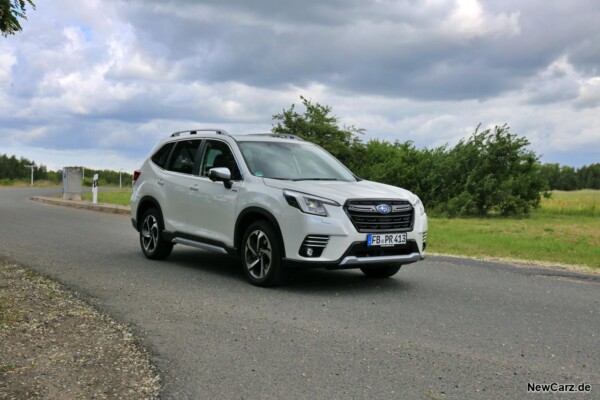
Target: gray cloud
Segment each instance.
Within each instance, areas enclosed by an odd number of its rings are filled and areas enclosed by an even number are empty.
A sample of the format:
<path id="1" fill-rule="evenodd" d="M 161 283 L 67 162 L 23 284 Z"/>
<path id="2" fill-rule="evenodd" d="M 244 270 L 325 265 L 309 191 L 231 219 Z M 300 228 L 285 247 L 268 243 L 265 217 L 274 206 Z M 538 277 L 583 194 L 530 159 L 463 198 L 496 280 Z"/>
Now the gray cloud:
<path id="1" fill-rule="evenodd" d="M 587 16 L 581 19 L 573 3 L 569 5 L 568 13 L 577 13 L 578 19 L 565 19 L 560 5 L 548 5 L 544 2 L 507 3 L 500 9 L 497 2 L 485 3 L 478 14 L 453 19 L 454 5 L 450 2 L 440 5 L 410 1 L 348 2 L 311 2 L 243 1 L 180 2 L 170 3 L 145 1 L 128 3 L 123 10 L 129 17 L 152 57 L 165 57 L 182 68 L 182 78 L 212 82 L 236 81 L 258 86 L 306 85 L 312 82 L 318 82 L 342 90 L 418 99 L 452 99 L 487 98 L 521 87 L 526 80 L 561 56 L 573 51 L 572 58 L 591 64 L 600 60 L 585 49 L 591 32 L 595 32 L 598 10 L 592 3 L 580 5 Z"/>
<path id="2" fill-rule="evenodd" d="M 173 130 L 203 125 L 222 126 L 236 132 L 269 130 L 271 115 L 297 101 L 300 93 L 331 106 L 344 122 L 367 128 L 369 137 L 415 141 L 420 147 L 454 142 L 469 134 L 479 121 L 488 124 L 508 122 L 520 134 L 528 135 L 543 154 L 569 158 L 578 163 L 583 159 L 572 155 L 586 149 L 586 160 L 598 160 L 600 155 L 589 150 L 600 140 L 600 122 L 597 111 L 600 104 L 600 35 L 596 21 L 600 19 L 600 6 L 594 1 L 558 3 L 540 1 L 463 1 L 460 7 L 453 1 L 378 0 L 281 2 L 277 0 L 143 1 L 139 0 L 106 2 L 59 0 L 53 6 L 41 4 L 29 17 L 23 33 L 0 41 L 0 147 L 51 149 L 72 154 L 94 148 L 129 159 L 141 159 L 158 138 Z"/>

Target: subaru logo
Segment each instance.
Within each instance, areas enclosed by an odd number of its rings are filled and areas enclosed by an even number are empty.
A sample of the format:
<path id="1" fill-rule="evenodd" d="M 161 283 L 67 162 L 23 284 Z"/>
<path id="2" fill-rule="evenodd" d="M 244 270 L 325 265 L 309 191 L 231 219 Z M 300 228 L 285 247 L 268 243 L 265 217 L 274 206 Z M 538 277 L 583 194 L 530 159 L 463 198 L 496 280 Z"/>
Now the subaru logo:
<path id="1" fill-rule="evenodd" d="M 387 204 L 381 204 L 376 206 L 376 210 L 381 214 L 389 214 L 391 211 L 391 206 Z"/>

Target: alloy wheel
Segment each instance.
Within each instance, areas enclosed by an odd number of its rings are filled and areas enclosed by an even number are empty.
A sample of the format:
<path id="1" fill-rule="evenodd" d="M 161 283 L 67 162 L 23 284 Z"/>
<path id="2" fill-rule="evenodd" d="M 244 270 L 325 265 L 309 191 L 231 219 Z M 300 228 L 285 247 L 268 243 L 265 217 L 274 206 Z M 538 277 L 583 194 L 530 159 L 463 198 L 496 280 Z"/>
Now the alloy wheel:
<path id="1" fill-rule="evenodd" d="M 142 237 L 142 243 L 144 250 L 148 253 L 153 253 L 156 248 L 158 241 L 159 230 L 158 223 L 154 215 L 150 214 L 146 216 L 143 222 L 141 231 Z"/>
<path id="2" fill-rule="evenodd" d="M 256 230 L 248 235 L 245 245 L 244 255 L 246 267 L 251 276 L 257 279 L 263 279 L 268 273 L 272 263 L 272 249 L 271 244 L 266 234 L 260 230 Z"/>

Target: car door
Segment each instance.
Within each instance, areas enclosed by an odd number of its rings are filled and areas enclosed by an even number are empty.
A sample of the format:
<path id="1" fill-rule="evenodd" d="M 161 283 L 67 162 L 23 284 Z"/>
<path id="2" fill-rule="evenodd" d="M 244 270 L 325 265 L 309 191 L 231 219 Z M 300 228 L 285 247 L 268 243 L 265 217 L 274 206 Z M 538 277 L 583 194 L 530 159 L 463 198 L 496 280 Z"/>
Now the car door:
<path id="1" fill-rule="evenodd" d="M 181 140 L 177 142 L 171 154 L 164 180 L 165 192 L 166 201 L 162 204 L 163 210 L 163 217 L 167 226 L 171 227 L 174 233 L 185 234 L 188 230 L 189 199 L 191 188 L 195 181 L 193 174 L 198 157 L 199 149 L 202 140 L 198 139 L 191 140 Z"/>
<path id="2" fill-rule="evenodd" d="M 238 165 L 231 149 L 225 141 L 214 139 L 207 139 L 203 147 L 198 176 L 195 177 L 190 196 L 188 222 L 189 235 L 201 238 L 206 242 L 216 244 L 223 244 L 232 247 L 236 213 L 237 200 L 239 187 L 242 183 L 242 179 Z M 225 167 L 230 170 L 233 184 L 230 188 L 226 188 L 223 182 L 211 181 L 208 177 L 208 170 L 217 167 Z"/>

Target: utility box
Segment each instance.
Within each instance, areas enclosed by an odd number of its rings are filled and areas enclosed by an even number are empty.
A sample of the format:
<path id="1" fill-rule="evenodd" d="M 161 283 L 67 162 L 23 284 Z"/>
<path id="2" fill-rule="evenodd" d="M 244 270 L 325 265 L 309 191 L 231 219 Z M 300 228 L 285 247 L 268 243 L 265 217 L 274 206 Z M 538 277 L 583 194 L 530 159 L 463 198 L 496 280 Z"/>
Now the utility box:
<path id="1" fill-rule="evenodd" d="M 70 200 L 77 200 L 81 201 L 83 171 L 81 167 L 63 167 L 63 199 Z"/>

